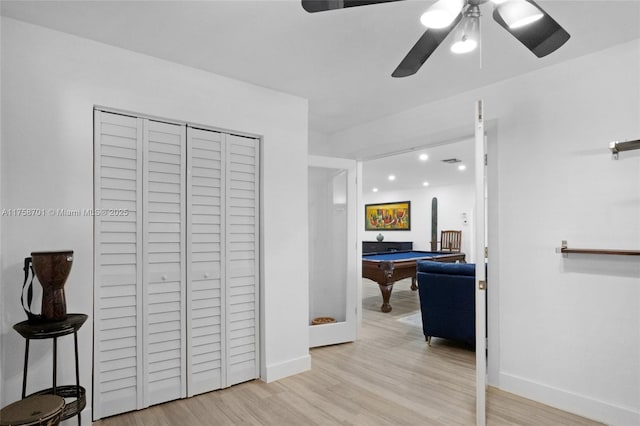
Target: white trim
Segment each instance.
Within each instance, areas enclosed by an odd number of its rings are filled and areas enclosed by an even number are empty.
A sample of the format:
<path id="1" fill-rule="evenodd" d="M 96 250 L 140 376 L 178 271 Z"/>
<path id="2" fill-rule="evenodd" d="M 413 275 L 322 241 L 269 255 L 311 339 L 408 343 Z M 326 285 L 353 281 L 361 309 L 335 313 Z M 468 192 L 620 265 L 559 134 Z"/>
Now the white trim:
<path id="1" fill-rule="evenodd" d="M 95 394 L 100 391 L 100 387 L 95 385 L 100 383 L 100 369 L 95 367 L 98 363 L 97 359 L 101 351 L 100 342 L 96 332 L 96 323 L 95 319 L 99 320 L 98 314 L 100 303 L 99 299 L 100 291 L 98 287 L 98 270 L 100 250 L 99 249 L 101 241 L 100 236 L 100 224 L 101 216 L 93 216 L 93 230 L 94 234 L 93 247 L 93 303 L 91 320 L 92 326 L 92 355 L 91 359 L 93 375 L 92 376 L 92 393 L 91 397 L 92 405 L 96 405 L 96 413 L 102 413 L 101 398 L 95 398 Z M 93 181 L 93 207 L 95 211 L 101 208 L 101 189 L 99 184 L 101 177 L 101 135 L 100 128 L 102 121 L 102 112 L 94 109 L 94 148 Z M 91 405 L 87 408 L 91 409 Z"/>
<path id="2" fill-rule="evenodd" d="M 289 376 L 295 375 L 307 371 L 311 369 L 311 355 L 307 355 L 279 363 L 266 366 L 264 377 L 261 378 L 267 383 L 273 382 Z"/>
<path id="3" fill-rule="evenodd" d="M 487 182 L 487 224 L 488 230 L 486 243 L 489 250 L 487 262 L 487 276 L 490 288 L 487 292 L 487 317 L 488 351 L 488 385 L 499 386 L 500 360 L 500 282 L 499 270 L 500 256 L 499 231 L 500 215 L 498 167 L 497 120 L 485 120 L 485 134 L 487 154 L 486 178 Z"/>
<path id="4" fill-rule="evenodd" d="M 262 196 L 261 175 L 262 159 L 261 155 L 262 145 L 262 139 L 255 136 L 255 177 L 256 181 L 255 192 L 255 219 L 254 223 L 255 227 L 255 235 L 257 243 L 254 249 L 255 257 L 255 271 L 256 275 L 255 290 L 256 301 L 255 310 L 256 325 L 254 330 L 257 349 L 255 353 L 256 357 L 255 374 L 259 378 L 262 361 L 262 355 L 263 337 L 261 333 L 262 309 L 261 299 L 262 277 L 262 271 L 261 267 L 262 263 L 261 234 L 262 215 L 261 204 Z"/>
<path id="5" fill-rule="evenodd" d="M 356 257 L 358 261 L 356 263 L 357 288 L 356 299 L 356 340 L 360 336 L 362 325 L 362 293 L 363 289 L 362 270 L 362 236 L 362 232 L 365 228 L 364 214 L 356 211 Z M 358 210 L 364 205 L 362 184 L 363 180 L 363 161 L 358 161 L 356 167 L 356 204 Z"/>
<path id="6" fill-rule="evenodd" d="M 640 424 L 640 411 L 636 411 L 632 408 L 618 405 L 537 382 L 512 374 L 500 372 L 500 389 L 531 399 L 556 408 L 611 425 L 630 426 Z"/>
<path id="7" fill-rule="evenodd" d="M 356 161 L 351 159 L 340 158 L 310 155 L 308 157 L 308 167 L 321 167 L 326 168 L 345 169 L 350 170 L 356 167 Z"/>
<path id="8" fill-rule="evenodd" d="M 194 129 L 208 130 L 240 136 L 245 137 L 253 138 L 261 140 L 261 136 L 251 133 L 244 132 L 223 128 L 180 120 L 173 119 L 135 112 L 116 108 L 106 107 L 98 105 L 94 105 L 94 110 L 116 114 L 129 116 L 135 118 L 147 119 L 153 121 L 158 121 L 169 124 L 181 125 L 196 128 Z"/>
<path id="9" fill-rule="evenodd" d="M 474 217 L 475 241 L 475 274 L 476 348 L 476 426 L 484 426 L 486 422 L 486 375 L 487 365 L 486 342 L 486 283 L 484 288 L 480 288 L 481 281 L 486 282 L 485 256 L 484 256 L 486 228 L 485 213 L 485 196 L 486 182 L 485 167 L 486 150 L 483 115 L 483 103 L 480 99 L 476 104 L 475 131 L 475 213 Z"/>
<path id="10" fill-rule="evenodd" d="M 81 411 L 80 415 L 81 421 L 83 424 L 87 424 L 91 425 L 93 421 L 92 420 L 92 408 L 90 403 L 88 403 L 85 408 Z M 76 424 L 77 422 L 77 415 L 76 415 L 60 423 L 64 425 L 67 424 Z"/>

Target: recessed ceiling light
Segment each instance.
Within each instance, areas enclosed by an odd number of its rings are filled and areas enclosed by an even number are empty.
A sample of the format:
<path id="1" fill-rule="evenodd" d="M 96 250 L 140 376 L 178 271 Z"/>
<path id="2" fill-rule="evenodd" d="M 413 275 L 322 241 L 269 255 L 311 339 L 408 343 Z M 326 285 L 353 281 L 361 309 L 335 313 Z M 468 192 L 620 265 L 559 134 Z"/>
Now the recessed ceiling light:
<path id="1" fill-rule="evenodd" d="M 375 188 L 375 187 L 371 190 L 374 192 L 378 192 L 378 188 Z"/>
<path id="2" fill-rule="evenodd" d="M 466 166 L 463 164 L 462 164 L 458 166 L 458 170 L 462 171 L 466 170 Z"/>
<path id="3" fill-rule="evenodd" d="M 425 186 L 425 187 L 429 186 L 429 182 L 425 181 L 424 183 L 423 181 L 423 186 Z"/>
<path id="4" fill-rule="evenodd" d="M 419 156 L 419 160 L 422 161 L 427 161 L 429 157 L 428 156 L 427 154 L 422 154 Z"/>
<path id="5" fill-rule="evenodd" d="M 389 181 L 394 181 L 396 178 L 396 176 L 394 175 L 389 175 L 388 178 Z"/>

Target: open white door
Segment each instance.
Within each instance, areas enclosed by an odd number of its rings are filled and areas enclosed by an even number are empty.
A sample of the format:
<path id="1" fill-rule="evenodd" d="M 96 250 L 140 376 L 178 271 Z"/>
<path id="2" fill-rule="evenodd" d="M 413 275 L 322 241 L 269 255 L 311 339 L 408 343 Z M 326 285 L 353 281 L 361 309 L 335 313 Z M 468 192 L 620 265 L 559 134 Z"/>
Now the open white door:
<path id="1" fill-rule="evenodd" d="M 486 334 L 486 268 L 485 264 L 486 250 L 486 244 L 485 240 L 486 234 L 485 207 L 486 187 L 486 149 L 483 118 L 483 104 L 481 100 L 476 103 L 475 132 L 475 167 L 476 173 L 475 182 L 476 186 L 475 193 L 475 227 L 476 279 L 475 301 L 476 313 L 476 421 L 478 426 L 484 426 L 486 422 L 486 373 L 487 369 Z"/>
<path id="2" fill-rule="evenodd" d="M 309 317 L 310 330 L 309 335 L 310 347 L 314 347 L 354 341 L 357 333 L 358 285 L 358 265 L 359 253 L 357 243 L 357 216 L 356 212 L 357 194 L 356 178 L 357 164 L 355 160 L 310 156 L 309 161 Z M 313 320 L 319 318 L 333 318 L 335 322 L 312 325 Z"/>

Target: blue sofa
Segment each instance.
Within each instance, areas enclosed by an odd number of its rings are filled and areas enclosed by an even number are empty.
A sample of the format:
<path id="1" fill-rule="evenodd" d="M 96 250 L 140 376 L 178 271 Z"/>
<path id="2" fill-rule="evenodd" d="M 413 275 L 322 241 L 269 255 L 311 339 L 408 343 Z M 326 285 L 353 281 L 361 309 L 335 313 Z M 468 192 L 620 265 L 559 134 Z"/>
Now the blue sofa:
<path id="1" fill-rule="evenodd" d="M 424 336 L 429 344 L 432 336 L 460 341 L 475 346 L 475 264 L 445 263 L 430 261 L 418 261 L 417 266 L 417 278 Z"/>

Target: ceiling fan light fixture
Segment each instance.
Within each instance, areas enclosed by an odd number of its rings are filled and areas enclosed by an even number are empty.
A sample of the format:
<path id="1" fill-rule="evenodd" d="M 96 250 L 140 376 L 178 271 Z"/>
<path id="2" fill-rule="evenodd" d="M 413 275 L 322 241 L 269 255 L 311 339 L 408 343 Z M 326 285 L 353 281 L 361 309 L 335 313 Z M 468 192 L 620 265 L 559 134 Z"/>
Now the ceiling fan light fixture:
<path id="1" fill-rule="evenodd" d="M 460 13 L 464 5 L 464 0 L 440 0 L 435 3 L 421 16 L 420 20 L 423 25 L 428 28 L 437 29 L 448 27 L 456 18 Z"/>
<path id="2" fill-rule="evenodd" d="M 492 19 L 538 58 L 542 58 L 561 48 L 572 36 L 554 19 L 532 0 L 433 0 L 434 1 L 420 19 L 427 28 L 391 74 L 395 78 L 402 78 L 414 75 L 419 70 L 438 48 L 462 22 L 465 18 L 479 14 L 479 7 L 490 1 L 494 4 Z M 310 13 L 399 1 L 397 0 L 301 0 L 302 7 Z M 469 35 L 462 35 L 457 39 L 461 42 L 451 49 L 455 52 L 467 52 L 477 47 L 481 48 L 483 44 L 480 38 L 475 38 Z M 517 28 L 528 24 L 526 28 Z"/>
<path id="3" fill-rule="evenodd" d="M 454 53 L 459 54 L 463 54 L 471 52 L 476 49 L 478 44 L 477 41 L 467 37 L 466 35 L 463 35 L 460 40 L 456 41 L 451 47 L 450 50 Z"/>
<path id="4" fill-rule="evenodd" d="M 510 29 L 516 29 L 530 24 L 542 18 L 544 14 L 542 11 L 532 4 L 525 0 L 507 0 L 497 6 L 498 12 Z"/>
<path id="5" fill-rule="evenodd" d="M 479 16 L 467 15 L 455 35 L 454 42 L 451 46 L 450 50 L 454 53 L 459 54 L 469 53 L 477 48 L 479 41 Z"/>

